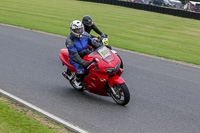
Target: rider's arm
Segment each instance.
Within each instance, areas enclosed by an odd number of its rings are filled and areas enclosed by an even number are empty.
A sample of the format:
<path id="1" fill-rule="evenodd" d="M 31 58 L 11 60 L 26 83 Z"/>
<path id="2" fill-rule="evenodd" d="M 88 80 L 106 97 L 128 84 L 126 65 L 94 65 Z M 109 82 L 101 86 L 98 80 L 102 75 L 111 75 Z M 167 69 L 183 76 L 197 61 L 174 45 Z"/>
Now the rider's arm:
<path id="1" fill-rule="evenodd" d="M 102 47 L 102 44 L 93 40 L 92 38 L 88 38 L 88 44 L 90 44 L 94 49 L 95 47 L 95 49 L 100 47 L 101 45 Z"/>
<path id="2" fill-rule="evenodd" d="M 98 29 L 94 23 L 93 23 L 91 27 L 97 34 L 102 35 L 103 33 Z"/>

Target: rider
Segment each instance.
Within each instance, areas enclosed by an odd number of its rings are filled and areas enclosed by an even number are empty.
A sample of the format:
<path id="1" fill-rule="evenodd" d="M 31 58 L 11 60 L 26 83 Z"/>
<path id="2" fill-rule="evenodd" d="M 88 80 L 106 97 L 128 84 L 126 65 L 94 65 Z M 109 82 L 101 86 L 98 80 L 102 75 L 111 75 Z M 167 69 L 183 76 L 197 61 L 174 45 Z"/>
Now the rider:
<path id="1" fill-rule="evenodd" d="M 66 46 L 69 52 L 69 61 L 75 68 L 77 70 L 76 74 L 77 78 L 77 82 L 82 81 L 83 78 L 85 74 L 85 70 L 90 64 L 90 62 L 84 61 L 82 58 L 86 55 L 91 53 L 92 52 L 87 49 L 89 43 L 92 47 L 97 48 L 101 46 L 101 44 L 94 41 L 91 37 L 91 35 L 86 32 L 84 32 L 84 26 L 81 21 L 77 20 L 74 20 L 70 25 L 70 29 L 71 33 L 70 34 L 66 40 Z"/>
<path id="2" fill-rule="evenodd" d="M 83 15 L 82 22 L 84 25 L 85 31 L 90 34 L 91 30 L 93 30 L 98 34 L 105 38 L 107 38 L 107 35 L 101 32 L 92 21 L 92 19 L 89 15 L 85 15 L 84 17 Z M 93 37 L 96 37 L 92 35 L 90 35 Z"/>
<path id="3" fill-rule="evenodd" d="M 89 15 L 85 15 L 84 17 L 83 15 L 82 23 L 84 24 L 84 28 L 86 32 L 90 34 L 91 30 L 93 29 L 97 34 L 101 35 L 102 38 L 107 38 L 107 34 L 102 33 L 96 26 L 93 22 L 92 19 Z M 105 45 L 110 49 L 111 49 L 113 48 L 109 45 Z M 93 39 L 95 36 L 91 35 Z"/>

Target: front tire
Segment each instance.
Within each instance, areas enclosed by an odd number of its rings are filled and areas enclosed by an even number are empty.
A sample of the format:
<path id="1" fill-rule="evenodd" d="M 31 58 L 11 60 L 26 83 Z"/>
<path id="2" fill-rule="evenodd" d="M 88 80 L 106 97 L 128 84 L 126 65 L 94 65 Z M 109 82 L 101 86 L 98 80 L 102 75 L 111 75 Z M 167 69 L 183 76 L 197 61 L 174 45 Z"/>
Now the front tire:
<path id="1" fill-rule="evenodd" d="M 130 94 L 128 88 L 125 83 L 121 83 L 123 84 L 114 84 L 112 88 L 110 88 L 110 92 L 109 92 L 111 97 L 112 97 L 115 102 L 120 105 L 125 105 L 129 103 L 130 99 Z M 114 90 L 111 90 L 112 89 Z"/>

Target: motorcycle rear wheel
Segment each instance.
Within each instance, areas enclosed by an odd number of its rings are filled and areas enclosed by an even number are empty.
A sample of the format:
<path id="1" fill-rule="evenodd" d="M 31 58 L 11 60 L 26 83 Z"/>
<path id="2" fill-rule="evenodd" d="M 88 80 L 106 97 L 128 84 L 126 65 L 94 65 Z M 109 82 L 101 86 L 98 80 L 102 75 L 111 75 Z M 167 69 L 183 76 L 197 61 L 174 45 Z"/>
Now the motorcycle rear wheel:
<path id="1" fill-rule="evenodd" d="M 125 83 L 121 83 L 123 84 L 114 84 L 112 88 L 113 88 L 114 92 L 111 90 L 110 91 L 110 95 L 115 102 L 120 105 L 125 105 L 129 103 L 130 99 L 130 94 L 128 88 Z"/>

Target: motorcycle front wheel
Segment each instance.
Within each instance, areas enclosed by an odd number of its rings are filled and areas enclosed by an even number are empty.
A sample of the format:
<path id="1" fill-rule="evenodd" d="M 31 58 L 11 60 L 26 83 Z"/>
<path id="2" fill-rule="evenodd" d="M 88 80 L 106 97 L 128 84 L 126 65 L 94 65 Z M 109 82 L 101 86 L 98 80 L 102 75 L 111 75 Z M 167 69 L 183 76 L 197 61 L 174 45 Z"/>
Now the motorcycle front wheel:
<path id="1" fill-rule="evenodd" d="M 110 88 L 110 95 L 115 102 L 120 105 L 125 105 L 129 103 L 130 99 L 130 94 L 128 88 L 125 83 L 121 83 L 123 84 L 114 84 L 113 87 Z"/>

